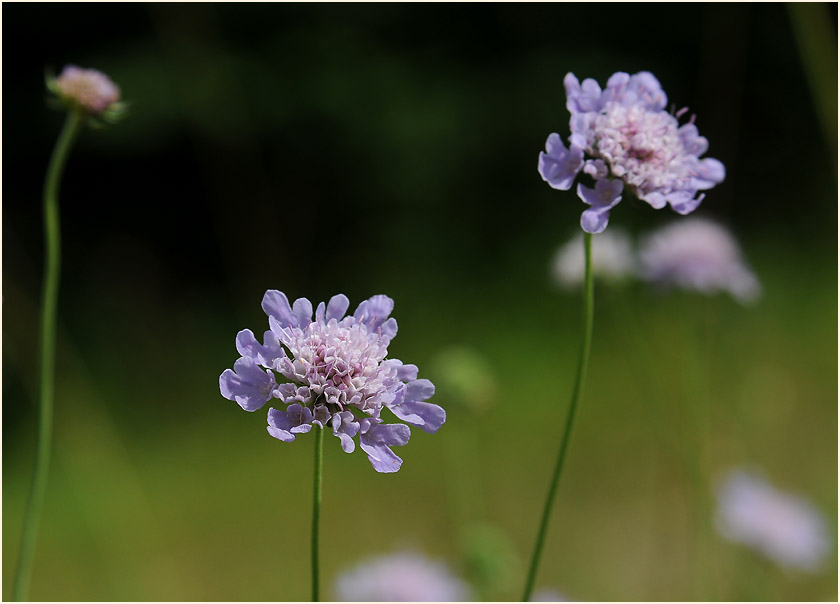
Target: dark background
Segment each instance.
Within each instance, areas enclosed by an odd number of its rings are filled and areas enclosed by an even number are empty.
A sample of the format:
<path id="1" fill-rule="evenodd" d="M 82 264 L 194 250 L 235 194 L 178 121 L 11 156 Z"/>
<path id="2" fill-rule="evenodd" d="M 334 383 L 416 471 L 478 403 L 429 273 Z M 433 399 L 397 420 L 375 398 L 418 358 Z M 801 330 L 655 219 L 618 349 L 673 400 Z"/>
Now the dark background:
<path id="1" fill-rule="evenodd" d="M 780 484 L 813 497 L 836 529 L 837 207 L 836 4 L 794 9 L 781 4 L 3 4 L 3 587 L 6 594 L 15 564 L 22 509 L 34 449 L 37 312 L 43 261 L 41 191 L 45 166 L 64 117 L 45 105 L 44 71 L 72 63 L 105 71 L 120 85 L 132 111 L 122 124 L 83 134 L 72 153 L 61 190 L 62 251 L 54 465 L 35 569 L 35 599 L 305 599 L 306 579 L 256 586 L 249 580 L 281 567 L 306 574 L 306 531 L 254 544 L 260 526 L 283 506 L 273 490 L 258 502 L 260 476 L 294 490 L 302 526 L 308 522 L 309 447 L 268 442 L 262 421 L 220 398 L 216 376 L 236 359 L 233 341 L 238 329 L 264 330 L 259 301 L 267 288 L 318 301 L 344 291 L 354 305 L 376 292 L 393 296 L 401 331 L 391 351 L 437 383 L 435 356 L 450 346 L 467 347 L 487 362 L 498 392 L 496 407 L 477 418 L 450 411 L 451 434 L 471 432 L 483 450 L 487 522 L 500 530 L 519 564 L 493 597 L 517 597 L 559 430 L 566 404 L 579 329 L 577 296 L 557 293 L 547 277 L 552 251 L 576 231 L 582 205 L 575 195 L 552 191 L 536 173 L 537 156 L 549 132 L 569 133 L 562 78 L 569 71 L 604 82 L 614 71 L 653 71 L 676 108 L 688 105 L 713 157 L 727 165 L 727 180 L 710 192 L 696 214 L 721 220 L 738 236 L 767 293 L 758 310 L 746 311 L 727 299 L 649 299 L 641 288 L 623 292 L 612 301 L 635 315 L 661 353 L 646 364 L 662 375 L 688 343 L 676 334 L 693 309 L 712 317 L 702 352 L 722 373 L 703 382 L 710 391 L 704 462 L 709 474 L 734 463 L 758 463 Z M 793 578 L 760 562 L 722 574 L 680 557 L 693 547 L 676 533 L 693 501 L 680 470 L 668 466 L 647 482 L 636 475 L 622 500 L 608 476 L 663 458 L 644 410 L 648 394 L 624 392 L 637 376 L 620 368 L 630 356 L 605 303 L 599 306 L 589 390 L 571 452 L 568 473 L 543 570 L 544 582 L 576 599 L 836 598 L 836 574 Z M 451 561 L 461 555 L 458 522 L 445 514 L 439 466 L 442 434 L 413 436 L 400 475 L 389 483 L 373 474 L 360 452 L 345 458 L 328 449 L 325 502 L 357 518 L 356 493 L 372 487 L 386 511 L 425 492 L 420 508 L 382 514 L 381 525 L 351 552 L 325 553 L 327 579 L 358 557 L 390 548 L 398 535 Z M 676 217 L 627 199 L 612 214 L 611 224 L 638 234 Z M 756 403 L 738 431 L 726 432 L 734 392 Z M 610 500 L 627 515 L 627 535 L 603 528 Z M 703 564 L 723 559 L 715 547 L 734 549 L 707 530 Z M 402 529 L 403 516 L 434 519 L 435 528 Z M 692 591 L 700 571 L 714 577 L 712 593 Z M 123 508 L 138 532 L 116 538 Z M 641 558 L 629 551 L 653 532 L 659 535 Z M 645 529 L 635 512 L 661 517 L 664 526 Z M 744 592 L 757 572 L 769 592 Z M 229 513 L 248 499 L 248 519 Z M 330 465 L 347 469 L 330 485 Z M 296 551 L 279 562 L 278 544 Z M 253 440 L 263 457 L 245 458 Z"/>

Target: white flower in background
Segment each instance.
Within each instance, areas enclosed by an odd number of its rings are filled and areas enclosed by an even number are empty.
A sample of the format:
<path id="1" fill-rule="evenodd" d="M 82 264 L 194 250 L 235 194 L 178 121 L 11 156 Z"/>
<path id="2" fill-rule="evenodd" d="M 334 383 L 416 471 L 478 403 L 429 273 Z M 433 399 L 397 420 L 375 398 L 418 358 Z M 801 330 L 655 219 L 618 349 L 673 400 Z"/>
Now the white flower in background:
<path id="1" fill-rule="evenodd" d="M 810 503 L 798 496 L 778 491 L 760 476 L 748 470 L 737 469 L 730 472 L 717 489 L 718 509 L 716 524 L 719 532 L 728 540 L 746 545 L 786 568 L 816 572 L 831 549 L 828 528 L 823 517 Z"/>
<path id="2" fill-rule="evenodd" d="M 571 601 L 562 594 L 551 588 L 542 588 L 535 591 L 530 600 L 533 602 L 564 602 Z"/>
<path id="3" fill-rule="evenodd" d="M 592 239 L 592 269 L 595 276 L 611 281 L 617 281 L 629 276 L 636 271 L 636 262 L 630 236 L 620 229 L 613 228 L 600 234 Z M 557 283 L 566 288 L 579 287 L 584 278 L 584 256 L 583 235 L 579 233 L 557 251 L 553 263 L 553 275 Z"/>
<path id="4" fill-rule="evenodd" d="M 720 291 L 728 292 L 740 302 L 745 303 L 752 302 L 760 296 L 761 286 L 754 274 L 742 259 L 739 246 L 730 232 L 717 223 L 702 218 L 686 218 L 670 224 L 650 234 L 642 240 L 640 247 L 640 276 L 645 280 L 663 285 L 698 291 L 705 294 L 711 294 Z"/>
<path id="5" fill-rule="evenodd" d="M 336 579 L 335 592 L 338 601 L 362 601 L 391 602 L 398 601 L 440 602 L 468 601 L 472 598 L 467 584 L 453 574 L 445 564 L 431 560 L 419 554 L 410 552 L 401 552 L 368 559 L 345 571 Z"/>

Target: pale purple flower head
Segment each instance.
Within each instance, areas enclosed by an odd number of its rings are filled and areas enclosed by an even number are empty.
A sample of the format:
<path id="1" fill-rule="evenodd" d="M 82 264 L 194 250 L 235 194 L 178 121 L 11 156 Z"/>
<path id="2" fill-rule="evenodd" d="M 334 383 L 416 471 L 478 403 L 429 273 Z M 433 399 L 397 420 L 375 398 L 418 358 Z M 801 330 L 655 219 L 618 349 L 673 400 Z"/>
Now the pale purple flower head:
<path id="1" fill-rule="evenodd" d="M 297 434 L 309 432 L 313 426 L 323 429 L 329 426 L 348 454 L 355 449 L 355 435 L 376 471 L 396 472 L 403 462 L 389 447 L 407 444 L 410 434 L 409 426 L 402 424 L 386 424 L 381 412 L 384 407 L 402 421 L 430 433 L 436 432 L 445 421 L 445 411 L 437 405 L 426 402 L 434 393 L 434 386 L 428 379 L 417 379 L 418 367 L 404 364 L 398 359 L 386 359 L 388 345 L 397 332 L 396 320 L 389 317 L 395 303 L 385 295 L 374 296 L 359 305 L 353 315 L 345 316 L 350 302 L 342 293 L 332 297 L 328 304 L 320 303 L 313 316 L 312 304 L 305 298 L 297 299 L 291 306 L 282 291 L 268 290 L 261 305 L 268 316 L 270 329 L 264 333 L 262 345 L 250 330 L 239 331 L 236 340 L 237 351 L 242 355 L 235 363 L 233 370 L 226 369 L 219 378 L 221 394 L 247 411 L 255 411 L 274 398 L 288 405 L 285 409 L 269 409 L 267 429 L 270 435 L 284 442 L 294 441 Z"/>
<path id="2" fill-rule="evenodd" d="M 750 547 L 783 567 L 816 573 L 831 549 L 831 545 L 828 528 L 823 517 L 810 503 L 798 496 L 778 491 L 761 477 L 750 470 L 739 469 L 730 472 L 717 489 L 718 510 L 716 520 L 717 529 L 727 539 Z"/>
<path id="3" fill-rule="evenodd" d="M 335 589 L 338 601 L 365 601 L 386 602 L 403 601 L 426 602 L 445 602 L 470 601 L 471 597 L 469 589 L 465 582 L 455 576 L 445 564 L 430 560 L 424 556 L 410 552 L 403 552 L 369 559 L 342 573 L 336 580 Z"/>
<path id="4" fill-rule="evenodd" d="M 109 107 L 120 100 L 121 93 L 119 88 L 106 74 L 94 69 L 84 69 L 74 65 L 67 65 L 55 81 L 55 86 L 58 93 L 64 100 L 83 108 L 91 114 L 99 114 L 105 111 Z"/>
<path id="5" fill-rule="evenodd" d="M 595 276 L 611 282 L 618 282 L 637 273 L 636 258 L 631 238 L 625 231 L 613 228 L 592 240 L 592 269 Z M 583 237 L 578 230 L 576 235 L 558 249 L 555 255 L 552 270 L 555 281 L 564 288 L 577 288 L 584 282 L 585 265 Z"/>
<path id="6" fill-rule="evenodd" d="M 581 170 L 595 181 L 595 188 L 578 184 L 577 195 L 591 207 L 584 211 L 581 220 L 583 231 L 599 234 L 606 228 L 611 208 L 619 202 L 625 189 L 657 209 L 670 205 L 679 214 L 688 214 L 697 208 L 704 196 L 703 192 L 724 180 L 724 165 L 716 159 L 699 157 L 708 149 L 708 141 L 699 135 L 693 118 L 681 126 L 677 120 L 686 110 L 673 114 L 666 111 L 667 98 L 656 78 L 650 72 L 640 72 L 631 76 L 619 71 L 611 76 L 604 91 L 594 79 L 585 79 L 581 84 L 571 72 L 564 78 L 571 131 L 568 149 L 556 132 L 548 136 L 545 152 L 539 154 L 538 170 L 543 179 L 554 189 L 569 190 Z"/>
<path id="7" fill-rule="evenodd" d="M 566 602 L 571 601 L 564 595 L 552 588 L 543 588 L 536 590 L 530 599 L 533 602 Z"/>
<path id="8" fill-rule="evenodd" d="M 734 237 L 722 226 L 707 219 L 690 218 L 667 225 L 643 238 L 640 248 L 640 276 L 647 281 L 663 285 L 698 291 L 707 294 L 723 291 L 728 292 L 741 303 L 751 303 L 761 295 L 761 287 L 758 279 L 742 259 L 740 249 Z"/>

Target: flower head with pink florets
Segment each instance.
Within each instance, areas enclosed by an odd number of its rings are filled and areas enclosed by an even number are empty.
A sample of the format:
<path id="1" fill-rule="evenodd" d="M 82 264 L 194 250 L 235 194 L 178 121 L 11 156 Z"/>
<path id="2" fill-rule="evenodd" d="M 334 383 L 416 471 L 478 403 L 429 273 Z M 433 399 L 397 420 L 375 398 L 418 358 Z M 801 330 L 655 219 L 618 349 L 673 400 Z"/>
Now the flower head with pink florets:
<path id="1" fill-rule="evenodd" d="M 104 73 L 95 69 L 86 69 L 73 65 L 67 65 L 57 77 L 47 77 L 47 88 L 55 97 L 52 102 L 59 108 L 77 112 L 85 116 L 90 124 L 95 127 L 102 127 L 102 122 L 115 123 L 125 116 L 127 109 L 127 104 L 121 100 L 121 89 Z"/>
<path id="2" fill-rule="evenodd" d="M 618 72 L 609 79 L 603 91 L 594 79 L 585 79 L 582 84 L 571 72 L 564 79 L 567 98 L 566 107 L 571 112 L 569 145 L 568 149 L 556 132 L 548 136 L 545 152 L 540 153 L 538 167 L 540 175 L 554 189 L 569 190 L 581 171 L 596 181 L 593 188 L 578 182 L 577 194 L 590 208 L 584 211 L 580 221 L 583 231 L 599 234 L 607 227 L 610 211 L 621 199 L 622 192 L 626 190 L 658 210 L 668 205 L 679 214 L 687 214 L 696 209 L 704 197 L 702 192 L 724 181 L 725 171 L 723 164 L 714 158 L 699 158 L 708 149 L 708 141 L 700 136 L 692 118 L 680 126 L 678 119 L 686 110 L 673 114 L 666 111 L 667 98 L 657 79 L 650 72 L 640 72 L 634 75 Z"/>
<path id="3" fill-rule="evenodd" d="M 407 444 L 410 436 L 409 426 L 400 423 L 386 424 L 380 412 L 386 407 L 398 419 L 430 433 L 436 432 L 445 421 L 446 413 L 440 406 L 426 402 L 434 393 L 434 386 L 428 379 L 417 379 L 418 368 L 386 357 L 389 343 L 398 330 L 396 320 L 389 317 L 395 304 L 388 296 L 378 295 L 360 303 L 353 315 L 345 316 L 350 302 L 342 293 L 332 297 L 326 306 L 322 301 L 314 312 L 309 299 L 299 298 L 291 306 L 284 293 L 269 289 L 263 298 L 262 307 L 268 316 L 270 329 L 265 332 L 262 345 L 250 330 L 240 331 L 236 339 L 237 350 L 242 356 L 235 362 L 233 370 L 224 370 L 219 380 L 221 394 L 247 411 L 259 410 L 272 398 L 288 405 L 284 410 L 270 408 L 268 415 L 268 433 L 286 443 L 315 427 L 323 429 L 329 425 L 346 453 L 355 450 L 354 438 L 358 433 L 360 444 L 376 471 L 389 473 L 399 471 L 402 461 L 389 447 Z"/>

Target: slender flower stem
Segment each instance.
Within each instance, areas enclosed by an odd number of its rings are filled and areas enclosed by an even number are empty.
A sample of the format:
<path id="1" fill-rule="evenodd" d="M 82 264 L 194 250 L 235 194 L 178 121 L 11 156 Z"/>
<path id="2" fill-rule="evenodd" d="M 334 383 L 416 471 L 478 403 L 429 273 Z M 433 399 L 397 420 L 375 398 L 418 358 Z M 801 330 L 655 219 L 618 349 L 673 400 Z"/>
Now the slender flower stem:
<path id="1" fill-rule="evenodd" d="M 583 384 L 590 354 L 594 309 L 594 288 L 591 253 L 592 237 L 591 233 L 584 233 L 585 259 L 585 271 L 583 301 L 583 317 L 584 323 L 577 374 L 574 383 L 571 402 L 568 412 L 556 464 L 549 489 L 524 591 L 523 602 L 529 601 L 532 593 L 548 527 L 556 491 L 562 471 L 578 405 L 582 396 Z"/>
<path id="2" fill-rule="evenodd" d="M 60 236 L 58 196 L 62 174 L 72 145 L 84 125 L 85 115 L 77 111 L 69 111 L 64 125 L 50 159 L 43 194 L 45 218 L 45 276 L 42 292 L 40 326 L 39 411 L 39 426 L 35 465 L 24 521 L 18 565 L 13 591 L 14 601 L 27 600 L 39 519 L 45 492 L 51 451 L 54 384 L 56 315 L 60 270 Z"/>
<path id="3" fill-rule="evenodd" d="M 323 433 L 325 428 L 320 429 L 316 426 L 314 430 L 315 434 L 315 451 L 313 501 L 312 532 L 311 554 L 312 556 L 312 602 L 319 602 L 319 523 L 322 494 L 323 442 Z"/>

